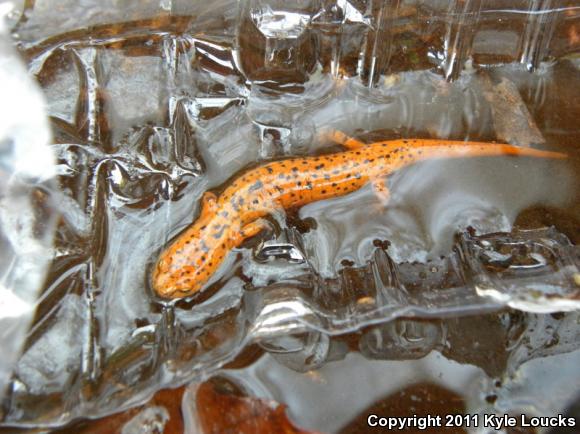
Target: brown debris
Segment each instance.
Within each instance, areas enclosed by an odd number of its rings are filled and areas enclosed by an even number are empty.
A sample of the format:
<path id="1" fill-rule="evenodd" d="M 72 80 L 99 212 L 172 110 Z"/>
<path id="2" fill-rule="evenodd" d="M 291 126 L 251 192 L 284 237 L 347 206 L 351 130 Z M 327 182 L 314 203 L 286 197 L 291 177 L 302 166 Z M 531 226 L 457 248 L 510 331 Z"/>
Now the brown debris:
<path id="1" fill-rule="evenodd" d="M 229 432 L 240 434 L 268 434 L 272 433 L 287 434 L 317 434 L 317 433 L 300 429 L 293 425 L 288 419 L 285 412 L 285 406 L 277 403 L 256 398 L 237 395 L 221 391 L 210 381 L 200 385 L 196 394 L 196 405 L 199 424 L 203 434 L 219 434 Z"/>
<path id="2" fill-rule="evenodd" d="M 493 84 L 488 75 L 483 75 L 480 81 L 483 89 L 483 93 L 491 108 L 492 114 L 497 140 L 503 142 L 518 146 L 530 146 L 544 144 L 545 140 L 521 97 L 516 85 L 511 81 L 504 77 L 498 84 Z"/>
<path id="3" fill-rule="evenodd" d="M 466 409 L 464 400 L 454 392 L 432 383 L 419 383 L 395 392 L 376 402 L 364 410 L 348 424 L 340 430 L 340 434 L 361 434 L 383 432 L 387 432 L 387 428 L 370 427 L 367 422 L 368 415 L 375 414 L 384 417 L 401 417 L 441 416 L 442 425 L 445 425 L 445 416 L 449 414 L 465 414 Z M 433 427 L 422 430 L 417 427 L 410 427 L 401 432 L 408 434 L 421 433 L 437 433 L 462 434 L 466 432 L 464 428 L 458 427 L 447 428 L 443 427 Z"/>

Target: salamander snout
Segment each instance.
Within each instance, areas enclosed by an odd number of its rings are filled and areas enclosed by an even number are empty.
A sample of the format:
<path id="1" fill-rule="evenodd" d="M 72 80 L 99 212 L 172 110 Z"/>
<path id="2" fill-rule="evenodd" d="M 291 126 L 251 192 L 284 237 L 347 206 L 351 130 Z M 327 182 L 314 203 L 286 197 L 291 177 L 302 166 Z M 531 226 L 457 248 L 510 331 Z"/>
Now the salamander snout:
<path id="1" fill-rule="evenodd" d="M 178 247 L 176 252 L 175 246 L 172 246 L 161 254 L 155 266 L 151 282 L 153 289 L 160 297 L 170 299 L 191 295 L 199 290 L 206 280 L 200 277 L 202 273 L 199 269 L 204 268 L 189 257 Z"/>
<path id="2" fill-rule="evenodd" d="M 152 288 L 161 298 L 175 298 L 193 295 L 202 289 L 215 274 L 231 247 L 231 243 L 229 239 L 231 235 L 230 230 L 215 228 L 222 223 L 206 219 L 200 219 L 179 237 L 160 255 L 152 274 Z"/>

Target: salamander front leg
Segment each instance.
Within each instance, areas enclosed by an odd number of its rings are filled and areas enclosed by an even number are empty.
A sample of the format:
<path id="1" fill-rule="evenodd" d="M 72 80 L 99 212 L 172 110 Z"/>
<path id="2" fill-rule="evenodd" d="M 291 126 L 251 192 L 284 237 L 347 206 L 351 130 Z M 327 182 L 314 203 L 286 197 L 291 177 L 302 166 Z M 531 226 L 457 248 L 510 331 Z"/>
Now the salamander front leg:
<path id="1" fill-rule="evenodd" d="M 217 208 L 217 196 L 213 193 L 208 191 L 203 194 L 201 201 L 201 216 L 204 217 L 209 216 L 216 212 Z"/>
<path id="2" fill-rule="evenodd" d="M 272 230 L 272 225 L 268 220 L 264 219 L 258 219 L 242 227 L 240 231 L 236 235 L 233 241 L 234 241 L 235 246 L 239 246 L 241 244 L 246 240 L 256 235 L 264 230 Z"/>
<path id="3" fill-rule="evenodd" d="M 355 150 L 367 146 L 366 144 L 362 142 L 348 136 L 340 131 L 336 130 L 330 130 L 327 135 L 331 140 L 341 145 L 350 150 Z"/>
<path id="4" fill-rule="evenodd" d="M 387 206 L 390 199 L 390 192 L 386 185 L 386 178 L 379 178 L 372 181 L 372 187 L 375 194 L 381 203 L 382 206 L 385 207 Z"/>

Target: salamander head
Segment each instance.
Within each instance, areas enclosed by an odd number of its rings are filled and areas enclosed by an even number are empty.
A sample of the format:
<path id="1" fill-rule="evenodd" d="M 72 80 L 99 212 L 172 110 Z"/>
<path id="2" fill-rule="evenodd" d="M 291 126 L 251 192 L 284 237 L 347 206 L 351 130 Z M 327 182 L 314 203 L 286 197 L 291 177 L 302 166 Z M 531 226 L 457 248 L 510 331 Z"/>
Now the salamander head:
<path id="1" fill-rule="evenodd" d="M 225 218 L 221 218 L 215 209 L 208 209 L 207 196 L 200 218 L 184 232 L 178 236 L 175 240 L 160 256 L 154 270 L 152 278 L 152 285 L 155 292 L 163 298 L 176 298 L 190 296 L 201 290 L 212 276 L 218 269 L 229 251 L 233 246 L 232 238 L 236 232 Z"/>
<path id="2" fill-rule="evenodd" d="M 212 230 L 216 225 L 212 223 L 208 224 L 201 224 L 204 222 L 197 222 L 161 254 L 154 270 L 152 284 L 156 293 L 163 298 L 174 298 L 190 296 L 201 290 L 212 276 L 218 269 L 231 248 L 231 243 L 229 239 L 231 235 L 229 228 L 218 230 Z"/>

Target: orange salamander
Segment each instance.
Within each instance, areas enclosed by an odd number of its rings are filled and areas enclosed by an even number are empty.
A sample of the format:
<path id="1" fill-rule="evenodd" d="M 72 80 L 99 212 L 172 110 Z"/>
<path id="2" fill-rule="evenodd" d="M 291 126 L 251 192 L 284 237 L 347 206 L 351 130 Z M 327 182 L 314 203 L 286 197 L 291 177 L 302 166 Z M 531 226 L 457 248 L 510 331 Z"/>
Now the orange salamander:
<path id="1" fill-rule="evenodd" d="M 245 172 L 235 178 L 218 197 L 213 192 L 205 192 L 202 198 L 200 215 L 160 256 L 153 272 L 152 283 L 154 291 L 163 298 L 178 298 L 192 295 L 201 290 L 212 275 L 221 265 L 229 251 L 270 225 L 263 217 L 275 212 L 317 201 L 344 195 L 358 190 L 369 182 L 384 201 L 389 197 L 384 181 L 387 176 L 399 169 L 427 159 L 477 157 L 509 155 L 543 158 L 566 158 L 565 154 L 501 144 L 439 140 L 408 139 L 365 144 L 335 131 L 331 137 L 344 146 L 346 151 L 334 154 L 294 158 L 266 163 Z"/>

